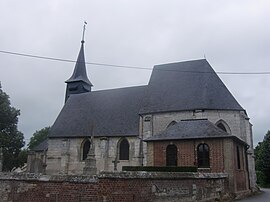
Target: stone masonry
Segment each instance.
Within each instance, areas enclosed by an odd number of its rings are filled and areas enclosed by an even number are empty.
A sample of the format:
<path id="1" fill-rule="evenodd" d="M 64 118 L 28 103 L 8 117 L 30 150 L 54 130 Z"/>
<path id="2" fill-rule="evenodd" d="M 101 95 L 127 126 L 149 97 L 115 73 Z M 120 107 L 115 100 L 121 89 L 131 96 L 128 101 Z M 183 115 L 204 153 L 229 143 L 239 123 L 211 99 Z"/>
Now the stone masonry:
<path id="1" fill-rule="evenodd" d="M 0 197 L 3 202 L 17 202 L 21 201 L 28 202 L 36 201 L 43 202 L 66 202 L 70 201 L 75 202 L 89 201 L 102 202 L 115 201 L 122 202 L 131 201 L 148 202 L 154 201 L 158 202 L 165 201 L 171 202 L 176 201 L 205 201 L 228 200 L 231 196 L 227 194 L 228 185 L 227 182 L 227 175 L 223 173 L 170 173 L 157 173 L 135 172 L 107 173 L 107 172 L 92 177 L 86 176 L 79 176 L 57 175 L 50 176 L 33 174 L 0 174 Z"/>
<path id="2" fill-rule="evenodd" d="M 129 160 L 118 161 L 118 144 L 122 137 L 99 137 L 94 139 L 95 145 L 95 154 L 97 169 L 98 172 L 105 171 L 115 171 L 115 165 L 117 170 L 121 171 L 122 166 L 135 166 L 142 165 L 141 161 L 143 158 L 143 165 L 153 165 L 153 150 L 147 148 L 147 145 L 144 141 L 141 145 L 141 140 L 152 136 L 166 129 L 167 126 L 173 121 L 179 121 L 187 119 L 195 119 L 206 118 L 210 121 L 215 124 L 221 121 L 226 125 L 228 133 L 237 137 L 246 142 L 250 146 L 247 152 L 249 170 L 250 184 L 252 190 L 256 190 L 256 178 L 254 168 L 254 155 L 252 139 L 252 129 L 247 116 L 244 112 L 238 111 L 212 110 L 202 110 L 198 111 L 189 111 L 165 113 L 146 115 L 140 117 L 140 133 L 139 137 L 126 137 L 130 145 L 130 156 Z M 82 144 L 85 138 L 71 138 L 67 139 L 63 138 L 51 138 L 49 141 L 49 146 L 47 155 L 46 170 L 46 174 L 53 174 L 57 173 L 77 175 L 78 174 L 83 174 L 83 169 L 85 165 L 85 162 L 81 160 Z M 215 166 L 219 164 L 215 158 L 216 162 L 210 165 Z M 180 147 L 184 148 L 187 146 L 183 145 Z M 152 147 L 150 143 L 148 147 Z M 216 168 L 212 170 L 215 172 Z M 183 157 L 184 159 L 189 157 Z"/>
<path id="3" fill-rule="evenodd" d="M 82 143 L 84 140 L 84 138 L 78 138 L 66 139 L 48 139 L 49 146 L 47 156 L 47 161 L 46 174 L 53 174 L 57 173 L 70 174 L 83 174 L 83 169 L 85 166 L 85 161 L 82 161 Z M 96 163 L 98 172 L 103 171 L 114 171 L 114 162 L 116 159 L 117 165 L 117 170 L 120 171 L 122 170 L 122 166 L 135 166 L 139 165 L 139 152 L 140 140 L 135 137 L 127 137 L 130 147 L 130 160 L 118 160 L 118 149 L 116 146 L 121 138 L 122 137 L 109 137 L 111 138 L 103 137 L 99 138 L 94 138 Z M 61 150 L 58 148 L 62 148 Z"/>

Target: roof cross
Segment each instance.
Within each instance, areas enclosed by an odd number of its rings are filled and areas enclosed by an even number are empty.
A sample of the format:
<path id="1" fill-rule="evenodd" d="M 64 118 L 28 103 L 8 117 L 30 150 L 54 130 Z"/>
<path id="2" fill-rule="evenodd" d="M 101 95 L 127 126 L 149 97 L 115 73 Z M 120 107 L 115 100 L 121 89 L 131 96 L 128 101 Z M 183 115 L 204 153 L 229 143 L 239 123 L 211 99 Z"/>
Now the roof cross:
<path id="1" fill-rule="evenodd" d="M 80 42 L 84 43 L 84 39 L 85 33 L 87 22 L 85 20 L 84 23 L 83 28 L 82 41 Z"/>

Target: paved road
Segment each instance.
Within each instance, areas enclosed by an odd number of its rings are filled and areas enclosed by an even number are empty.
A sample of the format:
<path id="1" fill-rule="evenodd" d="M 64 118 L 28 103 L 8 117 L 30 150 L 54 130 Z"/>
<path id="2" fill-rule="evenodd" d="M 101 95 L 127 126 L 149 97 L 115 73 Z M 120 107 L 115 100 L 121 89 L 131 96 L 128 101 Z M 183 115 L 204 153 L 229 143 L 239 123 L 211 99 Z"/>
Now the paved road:
<path id="1" fill-rule="evenodd" d="M 254 196 L 241 200 L 238 201 L 241 202 L 270 202 L 270 189 L 267 189 L 261 188 L 262 193 L 258 194 L 259 195 Z"/>

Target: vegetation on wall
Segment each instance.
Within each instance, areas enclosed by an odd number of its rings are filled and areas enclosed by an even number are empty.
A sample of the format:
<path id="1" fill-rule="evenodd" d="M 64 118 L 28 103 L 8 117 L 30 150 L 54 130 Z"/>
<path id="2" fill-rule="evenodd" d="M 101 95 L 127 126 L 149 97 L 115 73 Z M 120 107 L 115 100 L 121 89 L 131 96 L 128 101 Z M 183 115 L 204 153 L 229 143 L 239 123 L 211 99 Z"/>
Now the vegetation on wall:
<path id="1" fill-rule="evenodd" d="M 2 90 L 1 83 L 0 84 L 0 148 L 2 148 L 3 156 L 3 170 L 6 171 L 10 171 L 12 168 L 21 166 L 24 162 L 22 162 L 20 158 L 23 154 L 20 155 L 22 147 L 24 146 L 24 138 L 23 134 L 19 131 L 18 130 L 17 126 L 18 122 L 18 116 L 20 115 L 20 111 L 17 109 L 11 106 L 10 99 L 9 101 L 9 96 Z"/>
<path id="2" fill-rule="evenodd" d="M 28 149 L 31 150 L 33 149 L 46 139 L 47 139 L 50 128 L 51 127 L 44 127 L 46 128 L 42 128 L 41 130 L 36 131 L 30 139 L 30 141 L 27 146 L 28 146 Z"/>
<path id="3" fill-rule="evenodd" d="M 257 177 L 257 182 L 260 186 L 265 187 L 270 187 L 270 131 L 268 131 L 264 137 L 264 140 L 261 142 L 259 142 L 255 149 L 254 154 L 255 152 L 255 165 Z"/>

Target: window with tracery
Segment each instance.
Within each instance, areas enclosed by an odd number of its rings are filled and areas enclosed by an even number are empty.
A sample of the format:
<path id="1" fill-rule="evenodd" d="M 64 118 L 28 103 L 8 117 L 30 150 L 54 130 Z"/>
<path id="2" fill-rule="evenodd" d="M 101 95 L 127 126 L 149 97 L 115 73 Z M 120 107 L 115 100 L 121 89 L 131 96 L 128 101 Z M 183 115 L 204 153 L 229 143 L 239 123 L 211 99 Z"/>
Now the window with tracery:
<path id="1" fill-rule="evenodd" d="M 204 144 L 199 144 L 197 148 L 197 152 L 198 164 L 198 168 L 208 168 L 210 167 L 209 154 L 209 146 L 207 144 L 203 143 Z"/>

